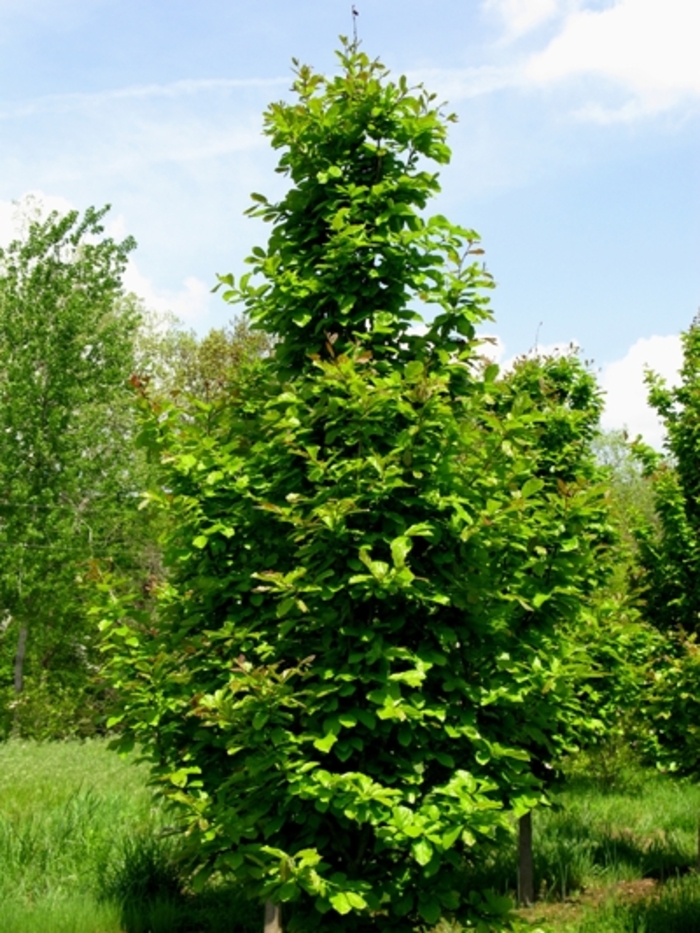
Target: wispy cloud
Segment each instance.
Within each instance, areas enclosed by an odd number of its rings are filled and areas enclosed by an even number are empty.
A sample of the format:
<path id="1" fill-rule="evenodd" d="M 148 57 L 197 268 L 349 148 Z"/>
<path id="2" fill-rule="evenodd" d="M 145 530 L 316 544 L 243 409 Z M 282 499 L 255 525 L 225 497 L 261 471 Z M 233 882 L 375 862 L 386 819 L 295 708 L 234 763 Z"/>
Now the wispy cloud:
<path id="1" fill-rule="evenodd" d="M 406 76 L 411 83 L 424 84 L 440 97 L 452 102 L 483 96 L 505 88 L 512 87 L 520 83 L 521 68 L 517 65 L 503 67 L 486 65 L 461 69 L 427 68 L 408 72 Z"/>
<path id="2" fill-rule="evenodd" d="M 56 113 L 84 109 L 91 109 L 115 102 L 140 100 L 144 101 L 161 98 L 174 99 L 205 93 L 243 89 L 281 87 L 289 85 L 289 78 L 253 78 L 242 79 L 189 79 L 160 84 L 135 85 L 96 92 L 47 95 L 19 102 L 0 111 L 0 119 L 13 119 L 32 116 L 44 112 Z"/>
<path id="3" fill-rule="evenodd" d="M 556 0 L 485 0 L 483 5 L 486 13 L 496 15 L 505 31 L 504 39 L 509 40 L 518 38 L 530 32 L 549 20 L 559 12 L 562 5 Z"/>

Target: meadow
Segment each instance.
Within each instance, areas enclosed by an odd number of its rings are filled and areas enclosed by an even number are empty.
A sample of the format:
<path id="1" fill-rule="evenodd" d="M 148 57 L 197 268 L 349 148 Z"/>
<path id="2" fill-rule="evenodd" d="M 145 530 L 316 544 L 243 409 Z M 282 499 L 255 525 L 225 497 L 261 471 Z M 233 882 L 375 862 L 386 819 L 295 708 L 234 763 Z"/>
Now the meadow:
<path id="1" fill-rule="evenodd" d="M 237 892 L 223 887 L 207 890 L 195 900 L 184 892 L 166 813 L 154 801 L 146 783 L 146 770 L 134 761 L 120 759 L 101 739 L 82 742 L 33 743 L 13 740 L 0 746 L 0 771 L 3 777 L 3 792 L 0 796 L 0 902 L 2 906 L 2 933 L 211 933 L 258 930 L 261 924 L 251 922 L 256 911 Z"/>
<path id="2" fill-rule="evenodd" d="M 219 883 L 194 896 L 187 891 L 167 813 L 150 795 L 144 766 L 111 752 L 104 741 L 37 743 L 14 740 L 0 746 L 3 792 L 0 796 L 0 897 L 3 933 L 246 933 L 263 929 L 260 908 L 247 902 L 241 891 Z M 601 766 L 601 758 L 587 758 L 570 768 L 550 808 L 535 814 L 535 869 L 538 904 L 518 913 L 522 933 L 688 933 L 700 929 L 700 878 L 697 874 L 700 787 L 626 763 Z M 515 845 L 495 850 L 480 875 L 464 879 L 469 885 L 489 886 L 512 895 L 515 885 Z"/>

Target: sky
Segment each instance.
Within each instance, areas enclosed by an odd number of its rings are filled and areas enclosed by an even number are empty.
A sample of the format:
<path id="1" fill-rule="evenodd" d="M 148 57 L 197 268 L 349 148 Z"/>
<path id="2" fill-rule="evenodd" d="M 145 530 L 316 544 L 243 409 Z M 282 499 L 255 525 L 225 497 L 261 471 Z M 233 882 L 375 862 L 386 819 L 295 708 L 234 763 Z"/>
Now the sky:
<path id="1" fill-rule="evenodd" d="M 459 116 L 449 136 L 454 158 L 440 173 L 442 190 L 432 209 L 480 233 L 489 270 L 496 278 L 490 333 L 498 336 L 501 361 L 525 352 L 577 344 L 608 392 L 604 427 L 625 429 L 658 446 L 662 429 L 645 403 L 643 373 L 646 365 L 672 380 L 681 362 L 679 334 L 689 326 L 700 304 L 700 61 L 697 48 L 699 0 L 396 0 L 356 0 L 358 33 L 364 50 L 413 82 L 423 82 Z M 56 210 L 111 204 L 109 231 L 114 236 L 134 235 L 139 244 L 125 281 L 154 311 L 170 310 L 201 334 L 230 320 L 232 309 L 210 292 L 218 273 L 240 273 L 252 245 L 265 243 L 268 228 L 243 216 L 253 190 L 278 198 L 285 184 L 262 130 L 262 113 L 269 102 L 290 97 L 292 57 L 328 74 L 335 70 L 339 34 L 352 35 L 351 5 L 345 0 L 258 0 L 257 4 L 235 0 L 0 0 L 0 242 L 10 237 L 17 203 L 29 194 Z"/>

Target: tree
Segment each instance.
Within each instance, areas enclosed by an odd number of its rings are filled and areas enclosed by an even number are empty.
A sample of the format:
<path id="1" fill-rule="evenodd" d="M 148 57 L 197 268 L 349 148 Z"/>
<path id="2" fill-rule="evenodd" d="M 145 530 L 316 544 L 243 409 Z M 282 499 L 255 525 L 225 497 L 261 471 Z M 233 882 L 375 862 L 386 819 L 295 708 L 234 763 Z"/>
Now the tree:
<path id="1" fill-rule="evenodd" d="M 684 355 L 680 385 L 671 388 L 658 376 L 648 374 L 649 400 L 663 421 L 666 431 L 666 457 L 638 443 L 636 448 L 652 486 L 656 517 L 638 523 L 636 534 L 646 587 L 647 617 L 660 629 L 669 630 L 680 626 L 688 633 L 697 632 L 700 609 L 700 481 L 698 472 L 700 444 L 698 417 L 700 413 L 700 330 L 694 324 L 682 337 Z"/>
<path id="2" fill-rule="evenodd" d="M 188 404 L 209 403 L 225 396 L 230 386 L 236 382 L 238 372 L 254 359 L 269 354 L 272 345 L 268 336 L 259 331 L 253 331 L 245 318 L 238 318 L 222 328 L 213 328 L 201 338 L 192 330 L 185 330 L 181 322 L 173 315 L 156 315 L 142 308 L 141 321 L 136 343 L 136 370 L 149 386 L 149 393 L 171 401 L 176 400 L 180 410 Z"/>
<path id="3" fill-rule="evenodd" d="M 3 634 L 6 665 L 12 635 L 16 640 L 13 682 L 16 695 L 23 691 L 27 664 L 37 684 L 49 671 L 65 671 L 69 679 L 94 662 L 94 640 L 76 579 L 89 557 L 107 555 L 117 558 L 130 511 L 136 512 L 130 458 L 124 442 L 134 422 L 127 409 L 129 398 L 127 382 L 133 363 L 133 340 L 138 321 L 137 309 L 122 293 L 121 277 L 133 240 L 116 243 L 104 237 L 101 222 L 105 212 L 89 209 L 81 218 L 75 210 L 64 216 L 28 217 L 26 235 L 0 251 L 0 545 L 3 555 L 0 582 L 3 609 L 11 621 Z"/>
<path id="4" fill-rule="evenodd" d="M 475 327 L 489 316 L 483 290 L 493 284 L 481 265 L 477 233 L 421 212 L 440 185 L 424 164 L 448 162 L 445 119 L 428 92 L 389 81 L 384 66 L 345 44 L 338 77 L 327 79 L 297 66 L 294 103 L 271 105 L 265 128 L 293 185 L 278 205 L 256 194 L 253 211 L 273 223 L 267 249 L 253 249 L 251 276 L 221 278 L 227 300 L 243 302 L 253 324 L 275 340 L 273 353 L 241 372 L 226 394 L 187 416 L 142 392 L 145 421 L 142 442 L 161 456 L 162 483 L 151 495 L 169 514 L 168 575 L 153 612 L 107 585 L 104 622 L 112 681 L 123 699 L 112 721 L 123 729 L 123 746 L 138 740 L 149 750 L 160 789 L 180 806 L 200 884 L 214 871 L 233 872 L 254 897 L 282 904 L 288 930 L 416 930 L 447 916 L 500 929 L 509 904 L 468 884 L 485 850 L 510 831 L 510 816 L 526 814 L 541 799 L 543 784 L 533 753 L 557 747 L 557 732 L 579 712 L 564 629 L 578 620 L 604 544 L 604 503 L 574 438 L 548 433 L 555 412 L 576 406 L 569 390 L 540 409 L 524 378 L 498 379 L 498 366 L 481 366 Z M 420 334 L 417 300 L 437 311 Z"/>
<path id="5" fill-rule="evenodd" d="M 503 379 L 511 394 L 505 394 L 498 409 L 502 418 L 526 399 L 538 414 L 530 442 L 537 452 L 532 478 L 566 498 L 576 489 L 580 525 L 578 533 L 568 515 L 569 538 L 565 546 L 572 549 L 571 579 L 576 581 L 580 602 L 579 611 L 564 615 L 557 626 L 551 653 L 559 665 L 559 677 L 552 678 L 539 700 L 500 724 L 511 741 L 518 734 L 518 744 L 530 752 L 534 772 L 545 787 L 559 776 L 555 765 L 564 757 L 595 741 L 611 727 L 610 717 L 601 716 L 600 691 L 593 688 L 600 672 L 600 639 L 593 640 L 601 607 L 594 605 L 601 587 L 607 584 L 611 575 L 611 547 L 615 542 L 608 508 L 603 499 L 609 491 L 595 452 L 602 406 L 602 393 L 593 374 L 581 362 L 573 345 L 566 354 L 520 356 Z M 530 811 L 519 819 L 518 899 L 526 905 L 535 901 L 533 835 Z M 551 509 L 548 521 L 556 521 L 555 509 Z M 580 508 L 588 495 L 591 499 L 588 508 Z M 558 728 L 554 731 L 550 725 L 558 719 Z"/>
<path id="6" fill-rule="evenodd" d="M 682 335 L 683 359 L 679 386 L 669 387 L 663 379 L 650 372 L 647 376 L 650 403 L 660 416 L 666 429 L 665 456 L 637 442 L 635 449 L 652 489 L 654 514 L 638 522 L 635 531 L 638 549 L 639 580 L 643 588 L 643 614 L 664 637 L 655 653 L 642 703 L 642 712 L 648 723 L 646 750 L 648 755 L 667 768 L 697 776 L 700 772 L 700 709 L 698 686 L 700 674 L 700 654 L 697 644 L 700 614 L 700 328 L 695 320 L 689 330 Z"/>

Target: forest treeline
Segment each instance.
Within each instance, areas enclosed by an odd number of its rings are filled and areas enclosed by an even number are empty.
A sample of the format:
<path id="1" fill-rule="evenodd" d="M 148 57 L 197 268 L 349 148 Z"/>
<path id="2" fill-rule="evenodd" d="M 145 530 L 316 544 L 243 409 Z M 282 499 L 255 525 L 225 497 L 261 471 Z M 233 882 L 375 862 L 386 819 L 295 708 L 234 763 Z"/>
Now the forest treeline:
<path id="1" fill-rule="evenodd" d="M 246 312 L 228 327 L 198 337 L 170 318 L 152 315 L 121 284 L 132 241 L 115 242 L 103 233 L 104 211 L 26 217 L 25 234 L 0 252 L 0 718 L 2 734 L 44 739 L 114 734 L 124 749 L 137 743 L 150 754 L 157 786 L 179 805 L 196 879 L 231 871 L 259 900 L 285 904 L 290 929 L 313 929 L 331 911 L 334 929 L 369 930 L 380 916 L 396 931 L 435 923 L 442 916 L 495 924 L 506 906 L 484 892 L 465 892 L 457 879 L 545 797 L 563 757 L 597 745 L 623 742 L 642 759 L 678 773 L 697 774 L 700 762 L 697 626 L 700 600 L 700 327 L 683 334 L 684 364 L 677 389 L 650 374 L 649 399 L 667 427 L 665 452 L 599 427 L 603 397 L 594 375 L 576 355 L 525 355 L 504 371 L 490 361 L 477 329 L 491 318 L 485 293 L 493 286 L 476 232 L 422 212 L 440 185 L 425 163 L 447 163 L 446 118 L 426 91 L 391 82 L 382 66 L 346 45 L 340 77 L 324 79 L 302 65 L 296 71 L 297 105 L 272 104 L 264 125 L 292 187 L 278 204 L 256 194 L 251 212 L 272 223 L 270 241 L 251 252 L 251 275 L 219 277 L 224 298 Z"/>

